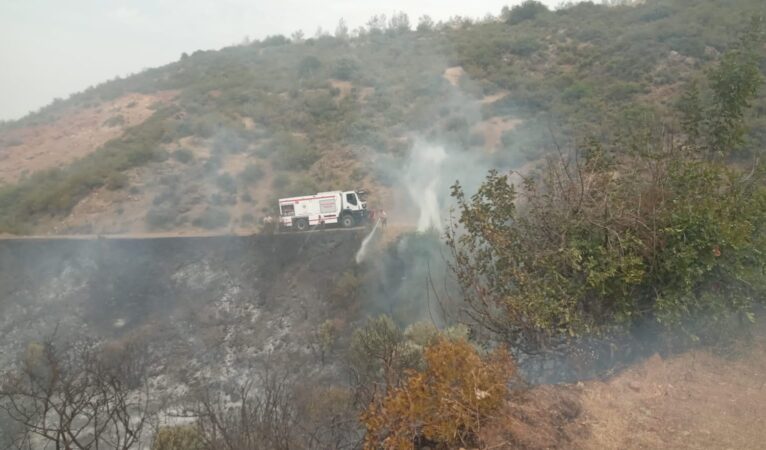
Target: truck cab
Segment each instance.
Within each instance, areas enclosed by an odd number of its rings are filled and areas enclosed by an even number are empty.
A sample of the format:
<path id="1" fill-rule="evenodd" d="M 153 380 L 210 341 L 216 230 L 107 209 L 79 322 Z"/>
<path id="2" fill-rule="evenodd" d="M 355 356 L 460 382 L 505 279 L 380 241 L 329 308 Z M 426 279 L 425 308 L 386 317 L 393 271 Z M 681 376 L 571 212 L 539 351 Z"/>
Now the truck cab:
<path id="1" fill-rule="evenodd" d="M 340 222 L 342 226 L 347 227 L 353 226 L 361 223 L 368 218 L 368 213 L 367 209 L 366 196 L 364 192 L 350 191 L 346 191 L 342 193 L 342 211 L 340 217 Z M 351 216 L 351 219 L 346 218 Z"/>

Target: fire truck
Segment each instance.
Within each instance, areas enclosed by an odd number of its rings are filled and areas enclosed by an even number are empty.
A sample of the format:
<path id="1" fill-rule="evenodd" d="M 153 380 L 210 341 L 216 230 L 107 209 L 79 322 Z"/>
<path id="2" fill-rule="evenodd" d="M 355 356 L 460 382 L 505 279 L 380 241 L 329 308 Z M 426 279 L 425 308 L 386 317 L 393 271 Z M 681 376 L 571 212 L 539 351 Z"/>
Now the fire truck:
<path id="1" fill-rule="evenodd" d="M 367 222 L 369 215 L 363 191 L 329 191 L 306 196 L 292 197 L 279 199 L 280 225 L 283 229 L 301 231 L 305 231 L 312 227 L 320 225 L 340 225 L 346 229 Z"/>

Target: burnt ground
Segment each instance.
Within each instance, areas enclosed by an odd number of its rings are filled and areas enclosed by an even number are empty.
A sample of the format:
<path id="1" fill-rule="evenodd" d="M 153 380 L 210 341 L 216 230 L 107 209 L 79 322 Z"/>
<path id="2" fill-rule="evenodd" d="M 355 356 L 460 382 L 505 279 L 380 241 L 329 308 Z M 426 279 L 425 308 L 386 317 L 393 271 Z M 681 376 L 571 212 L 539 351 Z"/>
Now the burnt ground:
<path id="1" fill-rule="evenodd" d="M 34 240 L 0 240 L 0 367 L 9 368 L 30 341 L 39 340 L 55 332 L 58 339 L 84 337 L 121 343 L 138 341 L 147 346 L 158 382 L 184 391 L 186 384 L 214 379 L 235 381 L 247 372 L 280 355 L 288 355 L 292 361 L 312 361 L 313 336 L 319 324 L 332 317 L 327 305 L 329 292 L 340 275 L 355 265 L 354 257 L 363 236 L 363 231 L 329 230 L 315 233 L 250 236 L 185 237 L 156 239 Z"/>
<path id="2" fill-rule="evenodd" d="M 327 231 L 314 233 L 255 236 L 184 237 L 155 239 L 31 240 L 0 240 L 0 369 L 11 368 L 28 343 L 56 333 L 57 338 L 86 337 L 110 342 L 118 348 L 132 342 L 144 345 L 149 358 L 152 390 L 161 397 L 180 398 L 193 387 L 220 383 L 224 391 L 267 367 L 290 367 L 305 380 L 330 382 L 343 376 L 339 353 L 322 364 L 316 348 L 316 330 L 322 322 L 355 315 L 332 303 L 332 290 L 344 271 L 358 271 L 354 258 L 365 231 Z M 515 393 L 504 412 L 485 428 L 481 437 L 489 448 L 578 448 L 582 449 L 621 448 L 761 448 L 766 436 L 763 420 L 766 415 L 766 330 L 762 323 L 742 348 L 724 354 L 699 349 L 668 357 L 635 358 L 614 375 L 582 382 L 540 385 Z M 415 255 L 426 252 L 412 242 L 409 253 L 400 248 L 396 258 L 374 260 L 400 270 L 386 269 L 383 285 L 398 286 L 396 293 L 383 290 L 386 298 L 407 302 L 421 294 L 394 282 L 402 279 L 402 266 L 425 265 Z"/>

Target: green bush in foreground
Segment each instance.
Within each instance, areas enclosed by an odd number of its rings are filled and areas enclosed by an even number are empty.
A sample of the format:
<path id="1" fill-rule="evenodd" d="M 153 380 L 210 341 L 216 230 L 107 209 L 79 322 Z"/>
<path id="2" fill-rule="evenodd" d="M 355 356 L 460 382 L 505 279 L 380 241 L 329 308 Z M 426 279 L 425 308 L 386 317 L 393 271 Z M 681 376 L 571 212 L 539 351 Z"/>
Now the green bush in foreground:
<path id="1" fill-rule="evenodd" d="M 462 231 L 450 229 L 447 242 L 454 257 L 453 269 L 464 290 L 473 318 L 517 344 L 533 350 L 545 344 L 546 338 L 628 331 L 648 320 L 689 331 L 694 339 L 699 324 L 724 323 L 733 313 L 753 321 L 754 305 L 763 301 L 766 287 L 763 277 L 766 261 L 766 165 L 757 160 L 750 167 L 734 166 L 727 161 L 737 149 L 744 119 L 743 109 L 755 94 L 755 90 L 741 85 L 731 96 L 723 96 L 714 90 L 710 104 L 696 120 L 715 125 L 698 136 L 689 135 L 680 147 L 665 132 L 673 126 L 633 123 L 636 128 L 621 140 L 618 153 L 609 152 L 593 141 L 579 149 L 580 159 L 551 158 L 539 177 L 525 179 L 518 191 L 507 176 L 491 171 L 475 195 L 467 198 L 460 184 L 453 185 Z M 760 80 L 749 76 L 758 59 L 725 56 L 722 65 L 709 73 L 714 87 L 719 79 L 735 78 L 760 85 Z M 685 117 L 684 127 L 695 129 Z M 717 116 L 728 110 L 726 120 Z"/>

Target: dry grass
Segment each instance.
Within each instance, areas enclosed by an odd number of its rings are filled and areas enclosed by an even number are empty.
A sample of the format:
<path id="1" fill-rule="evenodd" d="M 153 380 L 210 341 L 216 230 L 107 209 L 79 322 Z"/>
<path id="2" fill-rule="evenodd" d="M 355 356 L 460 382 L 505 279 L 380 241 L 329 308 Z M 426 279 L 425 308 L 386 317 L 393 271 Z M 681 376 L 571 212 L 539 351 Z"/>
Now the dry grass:
<path id="1" fill-rule="evenodd" d="M 656 355 L 604 381 L 591 381 L 574 385 L 540 386 L 518 394 L 509 403 L 506 414 L 484 430 L 483 438 L 488 448 L 527 449 L 569 448 L 589 450 L 616 449 L 761 449 L 766 441 L 766 429 L 763 425 L 766 417 L 766 327 L 761 326 L 753 342 L 747 344 L 747 349 L 736 356 L 719 356 L 707 350 L 696 350 L 666 359 Z"/>

